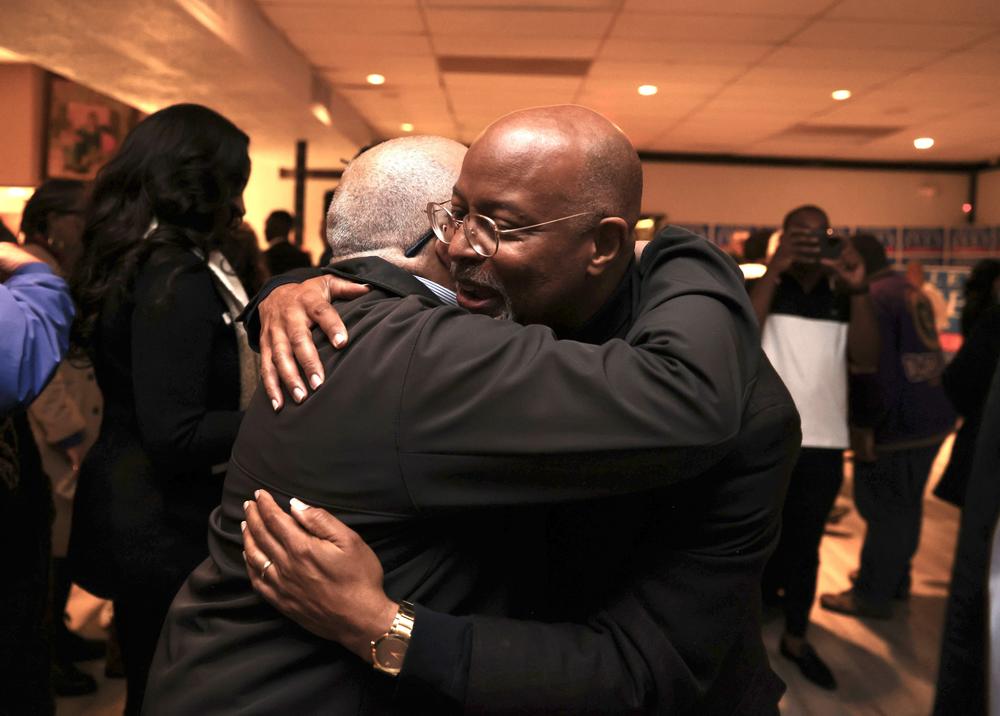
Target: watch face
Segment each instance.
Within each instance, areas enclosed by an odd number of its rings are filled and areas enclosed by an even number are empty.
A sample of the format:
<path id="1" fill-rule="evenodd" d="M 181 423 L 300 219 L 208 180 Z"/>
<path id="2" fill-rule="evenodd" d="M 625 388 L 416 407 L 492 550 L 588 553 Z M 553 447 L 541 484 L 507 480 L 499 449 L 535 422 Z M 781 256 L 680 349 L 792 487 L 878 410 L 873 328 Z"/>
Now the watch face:
<path id="1" fill-rule="evenodd" d="M 386 672 L 398 674 L 402 666 L 409 642 L 396 634 L 389 634 L 384 636 L 376 643 L 374 657 L 379 667 Z"/>

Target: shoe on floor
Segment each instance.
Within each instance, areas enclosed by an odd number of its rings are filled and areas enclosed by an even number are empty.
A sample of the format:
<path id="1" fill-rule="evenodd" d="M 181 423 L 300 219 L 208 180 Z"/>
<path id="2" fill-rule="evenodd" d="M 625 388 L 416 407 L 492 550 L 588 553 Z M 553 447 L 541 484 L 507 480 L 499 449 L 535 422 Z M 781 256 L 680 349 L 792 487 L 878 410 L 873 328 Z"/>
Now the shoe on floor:
<path id="1" fill-rule="evenodd" d="M 796 664 L 805 678 L 820 687 L 827 690 L 835 690 L 837 686 L 836 680 L 830 670 L 808 642 L 804 643 L 800 654 L 796 655 L 787 647 L 783 637 L 780 642 L 780 654 Z"/>
<path id="2" fill-rule="evenodd" d="M 882 604 L 864 599 L 853 588 L 837 594 L 825 594 L 820 597 L 820 603 L 823 608 L 831 611 L 857 617 L 877 619 L 889 619 L 892 614 L 891 607 L 888 603 Z"/>
<path id="3" fill-rule="evenodd" d="M 893 595 L 893 600 L 900 601 L 908 601 L 910 597 L 911 591 L 910 579 L 907 576 L 900 584 Z M 856 584 L 859 577 L 860 571 L 857 568 L 849 573 L 849 579 L 852 585 Z"/>
<path id="4" fill-rule="evenodd" d="M 81 696 L 93 693 L 97 690 L 97 684 L 94 678 L 79 669 L 71 662 L 53 664 L 52 675 L 53 690 L 57 696 L 68 697 Z"/>

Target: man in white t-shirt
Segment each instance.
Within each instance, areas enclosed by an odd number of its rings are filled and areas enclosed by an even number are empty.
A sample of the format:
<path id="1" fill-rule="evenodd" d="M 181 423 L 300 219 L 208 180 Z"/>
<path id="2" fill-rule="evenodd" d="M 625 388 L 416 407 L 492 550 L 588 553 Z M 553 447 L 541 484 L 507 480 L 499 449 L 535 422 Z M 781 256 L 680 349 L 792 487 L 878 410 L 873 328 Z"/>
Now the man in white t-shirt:
<path id="1" fill-rule="evenodd" d="M 879 352 L 878 324 L 868 292 L 863 263 L 848 242 L 834 235 L 824 210 L 807 204 L 786 215 L 778 248 L 769 261 L 764 275 L 750 286 L 751 299 L 761 325 L 763 349 L 791 393 L 802 420 L 802 449 L 792 477 L 783 512 L 782 538 L 765 572 L 763 586 L 765 603 L 783 603 L 786 627 L 780 643 L 780 653 L 797 664 L 806 678 L 827 690 L 837 687 L 834 676 L 806 639 L 810 613 L 815 596 L 819 549 L 825 522 L 841 485 L 843 452 L 849 445 L 847 372 L 876 372 Z"/>

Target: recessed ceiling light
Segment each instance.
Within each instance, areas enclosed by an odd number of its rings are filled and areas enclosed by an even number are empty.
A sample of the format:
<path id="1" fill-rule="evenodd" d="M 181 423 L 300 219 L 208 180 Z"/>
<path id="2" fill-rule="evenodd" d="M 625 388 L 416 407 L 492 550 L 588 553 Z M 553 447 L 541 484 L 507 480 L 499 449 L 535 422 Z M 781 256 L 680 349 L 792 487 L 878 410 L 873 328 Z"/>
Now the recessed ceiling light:
<path id="1" fill-rule="evenodd" d="M 367 75 L 366 80 L 369 84 L 376 85 L 381 85 L 385 83 L 386 79 L 383 75 L 375 73 Z"/>
<path id="2" fill-rule="evenodd" d="M 923 150 L 928 149 L 934 146 L 935 142 L 934 138 L 928 137 L 919 137 L 913 140 L 913 144 L 916 149 Z"/>
<path id="3" fill-rule="evenodd" d="M 852 94 L 850 90 L 844 89 L 839 89 L 832 92 L 831 95 L 834 100 L 841 101 L 846 100 L 850 98 Z"/>
<path id="4" fill-rule="evenodd" d="M 655 85 L 640 85 L 638 88 L 638 93 L 643 96 L 651 96 L 657 94 L 659 88 Z"/>
<path id="5" fill-rule="evenodd" d="M 400 125 L 400 129 L 404 132 L 412 132 L 414 129 L 414 124 L 406 122 Z"/>
<path id="6" fill-rule="evenodd" d="M 328 127 L 332 125 L 332 119 L 327 108 L 324 104 L 318 102 L 311 105 L 311 110 L 315 117 L 323 124 Z"/>
<path id="7" fill-rule="evenodd" d="M 655 219 L 646 217 L 637 221 L 635 228 L 641 230 L 645 230 L 654 228 L 655 224 Z"/>

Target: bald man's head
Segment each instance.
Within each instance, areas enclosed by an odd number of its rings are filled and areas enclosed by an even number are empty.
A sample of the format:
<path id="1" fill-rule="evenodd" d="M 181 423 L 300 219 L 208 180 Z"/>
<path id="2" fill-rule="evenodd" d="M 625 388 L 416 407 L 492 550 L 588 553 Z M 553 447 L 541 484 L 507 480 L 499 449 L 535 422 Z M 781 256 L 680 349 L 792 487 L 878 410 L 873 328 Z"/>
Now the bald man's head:
<path id="1" fill-rule="evenodd" d="M 447 246 L 460 304 L 470 310 L 499 316 L 508 315 L 523 323 L 543 323 L 566 335 L 584 323 L 610 298 L 632 259 L 634 242 L 631 231 L 638 217 L 642 184 L 641 164 L 631 143 L 615 125 L 595 112 L 579 106 L 565 105 L 527 109 L 509 114 L 492 123 L 470 146 L 452 196 L 454 215 L 475 231 L 478 245 L 496 246 L 495 253 L 479 252 L 460 235 Z"/>
<path id="2" fill-rule="evenodd" d="M 511 158 L 530 153 L 535 155 L 564 160 L 569 174 L 561 189 L 576 202 L 605 216 L 620 216 L 632 227 L 639 218 L 643 183 L 641 163 L 635 149 L 625 134 L 605 117 L 594 111 L 578 105 L 555 105 L 515 111 L 500 118 L 486 128 L 470 149 L 485 145 L 503 147 Z"/>

